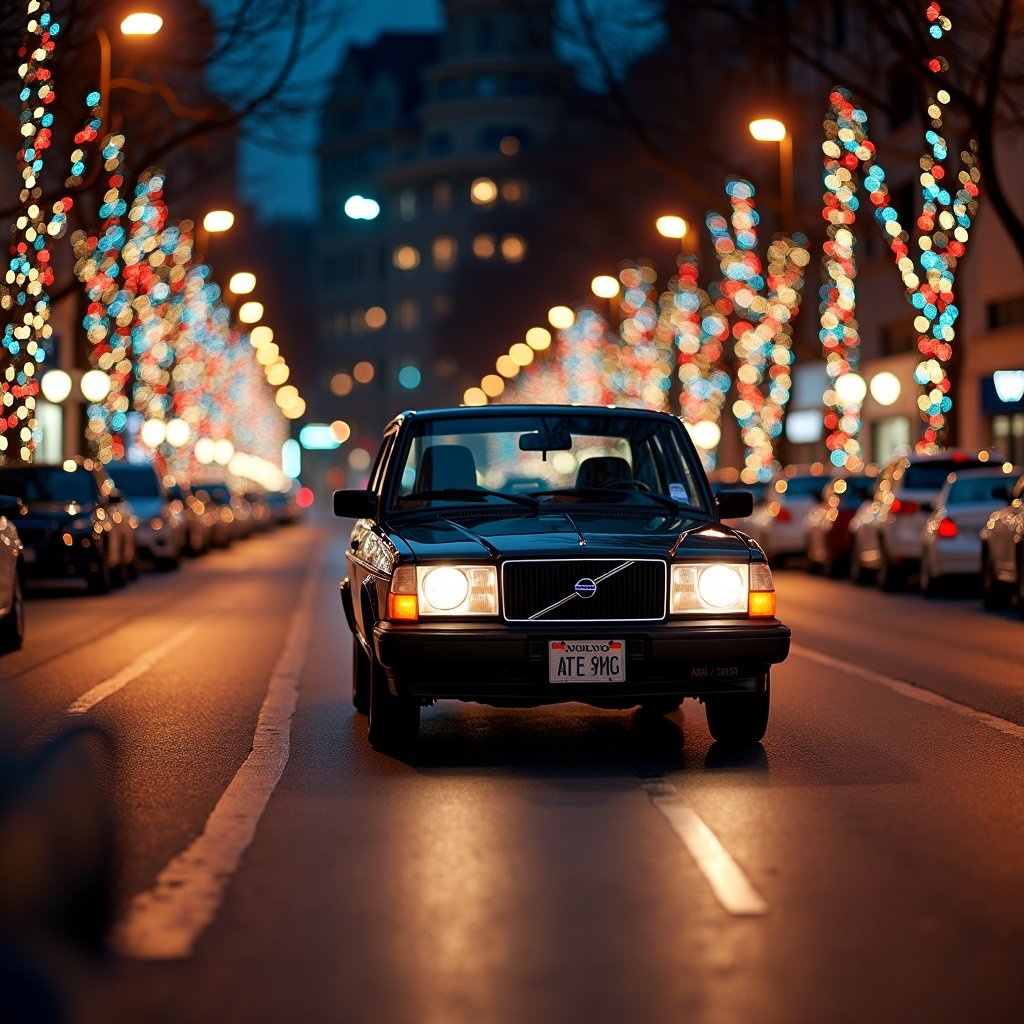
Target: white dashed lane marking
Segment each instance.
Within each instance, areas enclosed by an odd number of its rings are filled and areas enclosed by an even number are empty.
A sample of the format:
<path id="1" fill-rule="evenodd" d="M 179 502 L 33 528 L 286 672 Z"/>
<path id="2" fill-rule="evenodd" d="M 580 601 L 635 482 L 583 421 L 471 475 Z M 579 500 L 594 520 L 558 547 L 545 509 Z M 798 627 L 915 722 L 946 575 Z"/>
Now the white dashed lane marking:
<path id="1" fill-rule="evenodd" d="M 1005 735 L 1024 740 L 1024 727 L 953 700 L 927 689 L 905 682 L 822 653 L 795 643 L 791 648 L 791 653 L 835 671 L 845 673 L 880 685 L 904 697 L 949 711 Z"/>
<path id="2" fill-rule="evenodd" d="M 311 637 L 314 603 L 318 594 L 319 574 L 316 567 L 311 571 L 289 624 L 284 648 L 273 671 L 257 722 L 252 749 L 207 819 L 203 832 L 161 870 L 153 887 L 135 896 L 114 930 L 114 945 L 123 955 L 141 959 L 168 960 L 189 957 L 205 928 L 214 920 L 244 852 L 252 842 L 262 814 L 289 760 L 291 724 L 297 701 L 299 679 Z"/>
<path id="3" fill-rule="evenodd" d="M 691 856 L 709 884 L 722 907 L 729 913 L 736 916 L 762 916 L 768 913 L 769 906 L 713 832 L 694 810 L 685 803 L 677 789 L 665 778 L 643 780 L 642 785 L 654 805 L 666 819 Z"/>

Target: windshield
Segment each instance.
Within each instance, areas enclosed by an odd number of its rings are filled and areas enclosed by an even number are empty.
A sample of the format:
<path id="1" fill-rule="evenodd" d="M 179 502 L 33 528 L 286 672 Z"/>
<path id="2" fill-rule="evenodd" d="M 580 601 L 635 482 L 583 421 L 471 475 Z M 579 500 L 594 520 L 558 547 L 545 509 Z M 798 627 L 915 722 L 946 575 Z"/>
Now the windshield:
<path id="1" fill-rule="evenodd" d="M 994 508 L 1005 501 L 1014 477 L 1001 473 L 982 476 L 959 477 L 951 483 L 946 500 L 946 505 L 982 503 L 989 504 Z"/>
<path id="2" fill-rule="evenodd" d="M 550 416 L 516 414 L 413 421 L 412 438 L 402 458 L 397 494 L 392 495 L 392 507 L 407 508 L 438 504 L 481 502 L 532 505 L 536 503 L 611 504 L 671 508 L 678 505 L 707 511 L 700 482 L 703 472 L 683 430 L 672 419 L 633 415 L 619 411 L 605 415 L 583 410 L 579 413 Z"/>
<path id="3" fill-rule="evenodd" d="M 199 486 L 198 490 L 205 493 L 214 504 L 221 505 L 228 505 L 231 501 L 231 496 L 229 488 L 225 485 L 221 484 L 204 484 Z"/>
<path id="4" fill-rule="evenodd" d="M 984 462 L 972 459 L 939 459 L 911 464 L 907 469 L 904 476 L 904 487 L 908 490 L 939 491 L 950 473 L 976 467 L 984 467 Z"/>
<path id="5" fill-rule="evenodd" d="M 106 468 L 118 488 L 130 497 L 151 497 L 155 498 L 161 496 L 160 485 L 153 468 L 149 465 L 111 462 L 107 464 Z"/>
<path id="6" fill-rule="evenodd" d="M 96 502 L 99 497 L 97 484 L 91 473 L 82 467 L 75 466 L 74 470 L 66 470 L 60 467 L 21 467 L 0 469 L 0 492 L 14 495 L 21 498 L 30 508 L 33 502 L 43 502 L 65 504 L 73 501 L 81 504 Z"/>

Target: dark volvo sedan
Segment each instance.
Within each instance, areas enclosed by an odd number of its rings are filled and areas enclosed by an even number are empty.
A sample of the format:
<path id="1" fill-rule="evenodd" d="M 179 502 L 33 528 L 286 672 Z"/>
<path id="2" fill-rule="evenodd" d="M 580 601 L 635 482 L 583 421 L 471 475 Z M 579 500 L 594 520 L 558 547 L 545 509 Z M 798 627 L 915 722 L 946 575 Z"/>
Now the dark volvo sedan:
<path id="1" fill-rule="evenodd" d="M 515 708 L 576 700 L 600 707 L 669 712 L 690 696 L 705 703 L 709 728 L 716 741 L 754 744 L 766 733 L 770 702 L 769 668 L 787 658 L 791 631 L 776 619 L 772 573 L 758 544 L 720 521 L 749 515 L 752 498 L 745 492 L 722 492 L 715 500 L 690 438 L 677 417 L 645 410 L 556 406 L 494 406 L 406 412 L 389 423 L 366 489 L 335 492 L 335 515 L 354 519 L 340 595 L 353 637 L 353 697 L 356 708 L 369 714 L 369 742 L 378 750 L 400 752 L 415 743 L 421 706 L 447 698 Z"/>

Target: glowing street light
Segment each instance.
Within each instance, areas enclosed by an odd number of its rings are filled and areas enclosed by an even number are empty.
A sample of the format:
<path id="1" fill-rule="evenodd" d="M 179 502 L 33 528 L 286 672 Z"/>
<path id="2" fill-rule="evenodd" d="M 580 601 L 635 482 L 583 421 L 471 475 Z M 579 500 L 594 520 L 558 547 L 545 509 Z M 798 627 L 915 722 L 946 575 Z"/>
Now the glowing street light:
<path id="1" fill-rule="evenodd" d="M 40 378 L 40 387 L 44 398 L 55 405 L 63 402 L 69 395 L 72 389 L 72 379 L 65 371 L 58 369 L 51 369 Z"/>
<path id="2" fill-rule="evenodd" d="M 620 287 L 618 279 L 609 275 L 600 275 L 593 278 L 591 285 L 591 289 L 594 295 L 610 300 L 619 295 Z"/>
<path id="3" fill-rule="evenodd" d="M 783 230 L 792 230 L 795 204 L 794 196 L 792 139 L 783 122 L 774 118 L 760 118 L 750 122 L 749 129 L 752 136 L 758 142 L 776 142 L 779 146 L 780 170 L 780 214 Z"/>
<path id="4" fill-rule="evenodd" d="M 548 320 L 552 327 L 558 330 L 567 329 L 572 326 L 575 321 L 575 314 L 571 308 L 563 305 L 558 305 L 548 309 Z"/>
<path id="5" fill-rule="evenodd" d="M 264 312 L 264 308 L 263 304 L 257 301 L 246 301 L 240 308 L 238 314 L 238 318 L 242 323 L 253 324 L 257 323 L 262 319 Z"/>
<path id="6" fill-rule="evenodd" d="M 84 398 L 89 402 L 94 403 L 102 402 L 111 391 L 111 381 L 107 374 L 102 371 L 94 369 L 84 373 L 80 382 L 80 388 Z"/>
<path id="7" fill-rule="evenodd" d="M 253 273 L 245 271 L 241 271 L 232 275 L 229 280 L 228 287 L 233 294 L 240 295 L 246 295 L 251 293 L 254 289 L 256 285 L 256 277 Z"/>
<path id="8" fill-rule="evenodd" d="M 120 30 L 125 35 L 134 35 L 149 36 L 154 35 L 160 31 L 163 25 L 163 19 L 157 14 L 149 12 L 133 12 L 126 16 L 120 24 Z"/>

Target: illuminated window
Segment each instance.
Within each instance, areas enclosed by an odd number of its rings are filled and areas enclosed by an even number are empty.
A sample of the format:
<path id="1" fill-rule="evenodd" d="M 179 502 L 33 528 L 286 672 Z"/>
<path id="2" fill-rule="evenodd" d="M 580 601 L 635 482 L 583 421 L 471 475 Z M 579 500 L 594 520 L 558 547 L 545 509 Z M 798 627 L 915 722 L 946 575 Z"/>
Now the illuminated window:
<path id="1" fill-rule="evenodd" d="M 440 236 L 433 242 L 432 254 L 435 269 L 439 271 L 450 271 L 455 264 L 457 252 L 457 243 L 455 239 L 449 236 Z"/>
<path id="2" fill-rule="evenodd" d="M 485 177 L 481 177 L 474 180 L 471 185 L 470 192 L 470 197 L 473 203 L 477 205 L 490 205 L 497 199 L 498 193 L 498 188 L 496 184 L 492 179 Z"/>
<path id="3" fill-rule="evenodd" d="M 480 234 L 473 239 L 472 248 L 474 255 L 481 259 L 491 259 L 495 254 L 496 250 L 496 246 L 494 237 L 488 234 Z"/>
<path id="4" fill-rule="evenodd" d="M 513 180 L 502 183 L 501 192 L 502 198 L 507 202 L 511 204 L 524 203 L 527 199 L 527 187 L 525 183 Z"/>
<path id="5" fill-rule="evenodd" d="M 500 140 L 499 145 L 500 152 L 506 156 L 513 156 L 519 154 L 521 147 L 521 143 L 519 138 L 513 135 L 507 135 Z"/>
<path id="6" fill-rule="evenodd" d="M 410 221 L 415 219 L 417 210 L 417 197 L 415 192 L 411 189 L 407 189 L 400 192 L 399 203 L 399 210 L 401 221 Z"/>
<path id="7" fill-rule="evenodd" d="M 396 249 L 393 254 L 393 263 L 396 268 L 403 270 L 410 270 L 416 268 L 420 262 L 420 255 L 417 249 L 412 246 L 406 245 Z"/>
<path id="8" fill-rule="evenodd" d="M 439 181 L 434 184 L 433 197 L 435 213 L 446 213 L 451 210 L 452 202 L 452 188 L 450 183 L 446 181 Z"/>
<path id="9" fill-rule="evenodd" d="M 398 303 L 398 320 L 401 327 L 405 330 L 414 330 L 418 328 L 420 324 L 420 309 L 419 302 L 413 298 L 405 298 Z"/>
<path id="10" fill-rule="evenodd" d="M 372 330 L 376 330 L 384 326 L 387 320 L 387 313 L 381 306 L 375 306 L 370 308 L 366 311 L 365 318 L 366 326 Z"/>
<path id="11" fill-rule="evenodd" d="M 521 236 L 515 235 L 506 235 L 501 242 L 501 253 L 505 260 L 510 263 L 516 263 L 520 262 L 524 259 L 526 252 L 526 245 L 524 240 Z"/>

